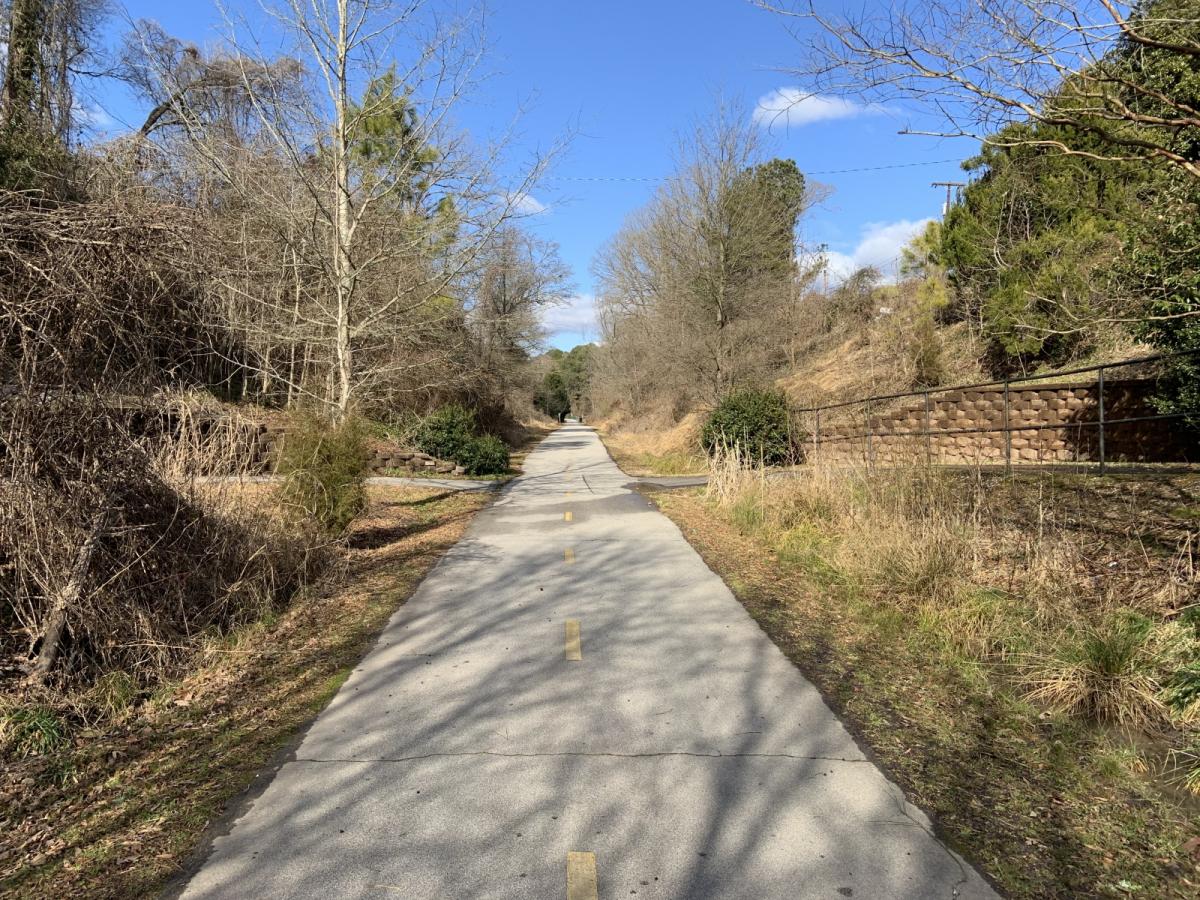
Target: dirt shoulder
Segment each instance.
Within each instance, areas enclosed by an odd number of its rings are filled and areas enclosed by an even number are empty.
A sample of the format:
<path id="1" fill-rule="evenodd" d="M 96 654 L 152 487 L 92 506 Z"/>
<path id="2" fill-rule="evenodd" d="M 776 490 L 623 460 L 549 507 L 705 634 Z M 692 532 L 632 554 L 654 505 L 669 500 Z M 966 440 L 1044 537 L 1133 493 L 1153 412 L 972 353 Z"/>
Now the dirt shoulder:
<path id="1" fill-rule="evenodd" d="M 850 729 L 915 803 L 933 816 L 945 840 L 984 871 L 1011 897 L 1195 897 L 1200 883 L 1200 834 L 1194 802 L 1166 794 L 1150 773 L 1132 772 L 1120 740 L 1110 741 L 1104 730 L 1032 707 L 996 671 L 947 650 L 914 617 L 883 605 L 850 601 L 833 580 L 779 552 L 751 530 L 741 530 L 697 490 L 650 494 L 661 510 L 673 519 L 711 568 L 720 574 L 757 622 L 821 692 Z M 1172 530 L 1195 509 L 1191 492 L 1170 483 L 1148 488 L 1112 487 L 1120 502 L 1140 504 L 1150 517 L 1166 519 Z M 1056 514 L 1068 522 L 1087 514 L 1092 498 L 1069 483 L 1054 497 Z M 1014 517 L 1038 510 L 1037 497 L 1005 497 Z M 1007 488 L 1017 494 L 1030 489 L 1019 485 Z"/>
<path id="2" fill-rule="evenodd" d="M 27 898 L 122 898 L 153 895 L 181 869 L 209 826 L 280 749 L 326 705 L 394 611 L 407 600 L 425 574 L 461 536 L 476 511 L 488 503 L 492 493 L 449 492 L 423 488 L 372 486 L 369 512 L 354 525 L 349 544 L 334 571 L 282 612 L 208 643 L 193 673 L 165 686 L 106 729 L 78 732 L 68 750 L 50 756 L 0 763 L 0 895 Z"/>

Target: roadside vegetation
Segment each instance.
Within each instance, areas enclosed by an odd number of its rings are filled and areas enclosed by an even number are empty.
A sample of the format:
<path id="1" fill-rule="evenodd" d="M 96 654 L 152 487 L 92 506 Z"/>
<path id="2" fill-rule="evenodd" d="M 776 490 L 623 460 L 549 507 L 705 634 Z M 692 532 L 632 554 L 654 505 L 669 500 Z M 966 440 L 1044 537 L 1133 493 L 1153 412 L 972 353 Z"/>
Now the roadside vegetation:
<path id="1" fill-rule="evenodd" d="M 1137 4 L 901 3 L 861 16 L 766 0 L 758 5 L 803 30 L 796 63 L 797 95 L 855 97 L 865 104 L 924 103 L 935 128 L 981 141 L 943 217 L 916 230 L 893 271 L 832 272 L 822 249 L 803 243 L 803 223 L 826 191 L 785 160 L 773 159 L 749 116 L 722 108 L 681 142 L 675 172 L 597 257 L 603 341 L 593 350 L 586 393 L 607 446 L 627 472 L 709 471 L 708 493 L 656 494 L 658 502 L 921 807 L 936 815 L 952 842 L 1015 896 L 1192 897 L 1200 888 L 1200 728 L 1197 476 L 1145 469 L 1138 475 L 1106 476 L 875 466 L 815 458 L 794 409 L 1200 348 L 1198 246 L 1200 7 L 1194 0 L 1150 0 Z M 1172 414 L 1189 452 L 1198 452 L 1196 359 L 1181 356 L 1151 372 L 1155 409 Z"/>
<path id="2" fill-rule="evenodd" d="M 330 699 L 392 613 L 405 601 L 428 569 L 458 540 L 476 510 L 488 502 L 487 493 L 458 493 L 420 488 L 370 487 L 365 510 L 348 529 L 338 549 L 328 549 L 326 574 L 297 592 L 286 607 L 258 607 L 233 627 L 200 631 L 181 663 L 149 685 L 113 668 L 83 691 L 46 696 L 41 702 L 0 700 L 0 834 L 0 894 L 27 898 L 58 897 L 120 898 L 153 895 L 189 861 L 206 829 L 270 761 Z M 243 484 L 227 494 L 231 501 L 270 513 L 276 495 L 269 485 Z"/>
<path id="3" fill-rule="evenodd" d="M 500 473 L 543 417 L 533 406 L 540 311 L 570 290 L 556 247 L 523 228 L 517 208 L 554 152 L 514 166 L 502 141 L 481 150 L 451 124 L 478 62 L 476 19 L 444 16 L 441 3 L 272 4 L 266 20 L 229 22 L 223 40 L 201 49 L 146 20 L 119 24 L 109 3 L 0 0 L 0 486 L 0 892 L 20 896 L 137 896 L 153 891 L 177 867 L 209 819 L 329 696 L 368 638 L 454 538 L 484 496 L 376 490 L 364 483 L 369 452 L 421 449 L 417 436 L 442 435 L 447 459 L 473 474 Z M 144 105 L 141 126 L 112 139 L 95 140 L 81 111 L 99 78 L 120 79 Z M 263 48 L 308 48 L 297 56 Z"/>
<path id="4" fill-rule="evenodd" d="M 1200 885 L 1200 865 L 1197 674 L 1200 627 L 1194 524 L 1200 493 L 1197 475 L 1099 480 L 1071 475 L 1020 477 L 919 468 L 878 471 L 814 464 L 785 479 L 770 479 L 727 455 L 716 464 L 706 493 L 654 495 L 782 649 L 793 659 L 917 803 L 936 817 L 953 846 L 978 863 L 1012 896 L 1192 896 Z"/>

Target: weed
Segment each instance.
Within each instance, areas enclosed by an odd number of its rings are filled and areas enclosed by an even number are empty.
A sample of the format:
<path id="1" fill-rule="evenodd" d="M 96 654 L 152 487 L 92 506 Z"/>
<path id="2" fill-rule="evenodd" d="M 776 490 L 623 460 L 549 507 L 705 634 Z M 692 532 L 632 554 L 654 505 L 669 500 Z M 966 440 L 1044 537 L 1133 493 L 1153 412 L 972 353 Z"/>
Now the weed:
<path id="1" fill-rule="evenodd" d="M 7 702 L 0 710 L 0 752 L 19 758 L 35 756 L 49 756 L 65 748 L 70 742 L 67 723 L 52 709 L 39 705 L 21 705 Z"/>
<path id="2" fill-rule="evenodd" d="M 1096 761 L 1099 772 L 1108 778 L 1115 780 L 1133 775 L 1143 776 L 1149 771 L 1149 767 L 1144 757 L 1133 747 L 1115 747 L 1097 754 Z"/>
<path id="3" fill-rule="evenodd" d="M 1194 661 L 1177 670 L 1170 678 L 1163 691 L 1163 699 L 1169 707 L 1175 711 L 1184 722 L 1200 720 L 1200 661 Z"/>
<path id="4" fill-rule="evenodd" d="M 1163 718 L 1166 710 L 1159 696 L 1158 663 L 1150 643 L 1151 622 L 1146 618 L 1130 610 L 1119 610 L 1102 618 L 1099 622 L 1086 624 L 1056 651 L 1034 662 L 1025 675 L 1030 698 L 1056 711 L 1099 721 L 1140 726 L 1147 726 Z"/>
<path id="5" fill-rule="evenodd" d="M 100 677 L 86 694 L 87 703 L 104 718 L 118 719 L 127 711 L 139 694 L 137 683 L 126 673 L 119 671 L 112 671 Z"/>
<path id="6" fill-rule="evenodd" d="M 1187 746 L 1173 750 L 1170 755 L 1168 761 L 1172 771 L 1170 780 L 1187 792 L 1200 797 L 1200 736 L 1193 736 L 1192 742 Z"/>
<path id="7" fill-rule="evenodd" d="M 340 535 L 366 507 L 365 477 L 366 444 L 363 428 L 353 419 L 333 428 L 315 417 L 299 418 L 295 427 L 287 433 L 277 470 L 284 478 L 280 495 L 284 505 L 317 524 L 328 533 Z"/>
<path id="8" fill-rule="evenodd" d="M 882 595 L 904 598 L 923 598 L 937 602 L 951 599 L 961 583 L 966 549 L 963 537 L 947 530 L 937 529 L 924 534 L 897 535 L 894 540 L 864 542 L 863 561 L 875 590 Z"/>

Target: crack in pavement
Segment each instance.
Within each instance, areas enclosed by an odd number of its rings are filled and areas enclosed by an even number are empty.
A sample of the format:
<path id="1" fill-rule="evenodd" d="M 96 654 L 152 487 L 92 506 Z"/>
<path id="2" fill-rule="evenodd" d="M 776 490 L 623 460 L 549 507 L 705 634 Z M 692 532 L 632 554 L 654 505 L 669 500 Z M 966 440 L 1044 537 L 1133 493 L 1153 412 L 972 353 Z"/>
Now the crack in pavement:
<path id="1" fill-rule="evenodd" d="M 885 783 L 885 792 L 895 803 L 897 812 L 913 826 L 917 827 L 929 837 L 947 856 L 959 870 L 959 879 L 951 888 L 951 898 L 956 898 L 960 895 L 958 888 L 969 882 L 969 877 L 967 867 L 959 857 L 939 839 L 932 829 L 922 822 L 914 818 L 909 811 L 913 807 L 907 800 L 901 788 L 890 781 L 882 771 L 876 768 L 875 772 Z M 885 824 L 904 825 L 898 822 Z"/>

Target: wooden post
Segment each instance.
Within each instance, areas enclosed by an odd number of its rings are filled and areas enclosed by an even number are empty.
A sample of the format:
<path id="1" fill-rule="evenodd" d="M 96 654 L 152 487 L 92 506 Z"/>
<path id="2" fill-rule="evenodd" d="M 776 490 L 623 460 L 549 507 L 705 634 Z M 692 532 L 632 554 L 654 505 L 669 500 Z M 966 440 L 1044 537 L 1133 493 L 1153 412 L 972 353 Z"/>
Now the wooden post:
<path id="1" fill-rule="evenodd" d="M 872 407 L 870 398 L 866 402 L 866 423 L 868 454 L 868 466 L 873 469 L 875 460 L 873 442 L 873 430 L 871 420 L 871 411 Z"/>

